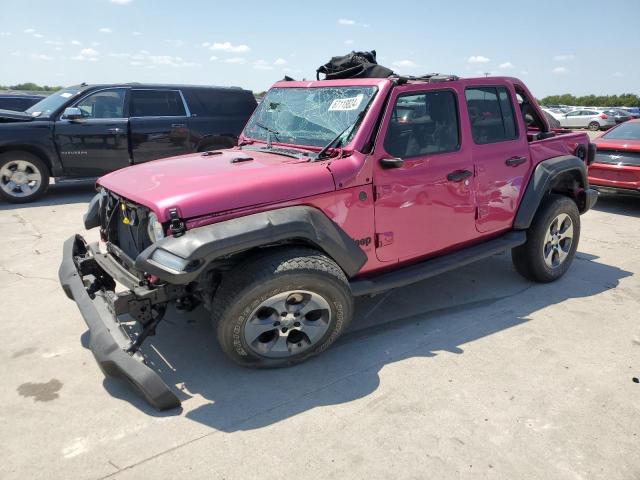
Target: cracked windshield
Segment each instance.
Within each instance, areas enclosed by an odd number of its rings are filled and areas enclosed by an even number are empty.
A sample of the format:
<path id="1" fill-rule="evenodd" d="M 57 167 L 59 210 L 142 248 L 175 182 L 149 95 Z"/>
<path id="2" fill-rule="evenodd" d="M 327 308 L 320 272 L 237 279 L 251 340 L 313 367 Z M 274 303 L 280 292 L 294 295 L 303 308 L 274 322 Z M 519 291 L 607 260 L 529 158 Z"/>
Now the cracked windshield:
<path id="1" fill-rule="evenodd" d="M 334 146 L 344 145 L 352 138 L 358 128 L 349 128 L 360 120 L 359 114 L 366 109 L 376 92 L 377 87 L 334 87 L 330 88 L 275 88 L 270 90 L 262 101 L 245 129 L 245 135 L 253 139 L 299 145 L 323 147 L 333 140 L 342 131 L 345 137 L 335 143 Z"/>

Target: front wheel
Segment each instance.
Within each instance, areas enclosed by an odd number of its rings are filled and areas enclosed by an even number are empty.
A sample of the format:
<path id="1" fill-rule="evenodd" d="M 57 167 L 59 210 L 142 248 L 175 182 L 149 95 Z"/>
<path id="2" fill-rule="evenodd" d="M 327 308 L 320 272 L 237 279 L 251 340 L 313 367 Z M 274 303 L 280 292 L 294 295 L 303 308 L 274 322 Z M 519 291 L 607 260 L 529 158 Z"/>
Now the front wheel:
<path id="1" fill-rule="evenodd" d="M 311 249 L 295 247 L 291 248 L 278 248 L 259 256 L 251 257 L 239 265 L 222 280 L 214 301 L 212 316 L 217 325 L 218 340 L 223 351 L 239 365 L 257 368 L 270 368 L 294 365 L 327 349 L 343 332 L 351 319 L 353 308 L 353 301 L 345 274 L 334 261 L 321 253 Z"/>
<path id="2" fill-rule="evenodd" d="M 25 203 L 33 201 L 41 197 L 46 191 L 49 185 L 49 174 L 46 165 L 37 157 L 27 152 L 9 152 L 0 155 L 0 197 L 9 202 L 14 203 Z"/>
<path id="3" fill-rule="evenodd" d="M 580 235 L 580 216 L 575 202 L 568 197 L 552 194 L 540 206 L 531 225 L 527 231 L 527 241 L 522 246 L 512 249 L 512 260 L 517 271 L 527 279 L 544 283 L 556 280 L 566 273 L 576 253 Z"/>

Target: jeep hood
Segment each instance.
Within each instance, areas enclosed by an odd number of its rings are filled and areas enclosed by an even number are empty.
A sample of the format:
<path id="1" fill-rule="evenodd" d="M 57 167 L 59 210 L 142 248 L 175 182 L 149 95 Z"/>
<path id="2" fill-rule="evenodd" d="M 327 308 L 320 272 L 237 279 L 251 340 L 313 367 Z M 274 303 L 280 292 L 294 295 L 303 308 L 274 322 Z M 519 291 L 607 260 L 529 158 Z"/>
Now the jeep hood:
<path id="1" fill-rule="evenodd" d="M 0 122 L 6 123 L 12 121 L 31 121 L 35 118 L 28 113 L 15 111 L 7 110 L 0 109 Z"/>
<path id="2" fill-rule="evenodd" d="M 266 152 L 232 149 L 213 155 L 193 154 L 154 161 L 118 170 L 98 179 L 98 185 L 134 202 L 151 208 L 162 222 L 168 220 L 168 209 L 177 208 L 182 218 L 190 218 L 242 208 L 291 200 L 333 191 L 335 187 L 332 175 L 325 162 L 310 162 L 307 158 L 298 159 Z"/>

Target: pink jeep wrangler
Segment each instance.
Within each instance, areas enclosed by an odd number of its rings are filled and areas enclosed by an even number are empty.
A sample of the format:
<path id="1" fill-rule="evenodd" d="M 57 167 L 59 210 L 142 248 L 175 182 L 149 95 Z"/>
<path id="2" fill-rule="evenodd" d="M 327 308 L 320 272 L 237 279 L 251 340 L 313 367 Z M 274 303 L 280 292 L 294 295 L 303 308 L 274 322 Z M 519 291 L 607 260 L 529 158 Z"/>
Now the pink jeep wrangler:
<path id="1" fill-rule="evenodd" d="M 99 227 L 104 246 L 88 245 L 79 234 L 66 241 L 59 277 L 67 296 L 76 302 L 90 330 L 93 353 L 106 375 L 125 376 L 158 410 L 178 406 L 180 400 L 145 362 L 139 346 L 154 332 L 171 301 L 179 309 L 190 309 L 201 303 L 210 312 L 222 350 L 238 364 L 254 367 L 276 367 L 296 364 L 327 349 L 340 336 L 353 316 L 353 296 L 372 295 L 430 277 L 509 249 L 517 271 L 532 281 L 550 282 L 564 275 L 574 258 L 580 234 L 580 216 L 594 204 L 598 194 L 589 188 L 586 167 L 596 154 L 586 134 L 550 129 L 530 92 L 519 79 L 502 77 L 462 79 L 434 74 L 426 77 L 277 82 L 259 105 L 240 136 L 238 147 L 182 156 L 126 168 L 104 176 L 83 220 L 87 229 Z M 122 327 L 119 321 L 137 322 L 137 335 Z M 116 281 L 127 288 L 116 291 Z"/>

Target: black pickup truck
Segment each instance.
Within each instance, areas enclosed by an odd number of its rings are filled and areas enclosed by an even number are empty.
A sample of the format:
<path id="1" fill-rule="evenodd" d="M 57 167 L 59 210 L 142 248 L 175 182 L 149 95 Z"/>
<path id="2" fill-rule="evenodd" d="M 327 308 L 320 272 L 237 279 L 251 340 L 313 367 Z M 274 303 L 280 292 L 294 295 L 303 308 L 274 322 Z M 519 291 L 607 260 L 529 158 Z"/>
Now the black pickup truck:
<path id="1" fill-rule="evenodd" d="M 52 177 L 58 181 L 99 176 L 130 165 L 193 152 L 232 147 L 236 144 L 238 136 L 257 104 L 252 92 L 236 87 L 219 87 L 168 85 L 152 85 L 131 83 L 112 85 L 82 85 L 66 88 L 50 95 L 23 112 L 0 110 L 0 197 L 12 203 L 23 203 L 35 200 L 44 194 Z"/>

